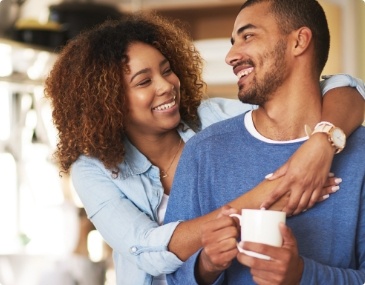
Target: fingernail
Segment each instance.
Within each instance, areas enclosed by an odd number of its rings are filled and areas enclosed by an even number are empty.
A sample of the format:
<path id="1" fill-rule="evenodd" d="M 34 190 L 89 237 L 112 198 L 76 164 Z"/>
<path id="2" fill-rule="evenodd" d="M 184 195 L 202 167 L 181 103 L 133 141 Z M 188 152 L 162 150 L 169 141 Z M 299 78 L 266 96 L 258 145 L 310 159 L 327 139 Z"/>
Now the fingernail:
<path id="1" fill-rule="evenodd" d="M 266 210 L 266 208 L 265 207 L 261 207 L 260 210 Z"/>
<path id="2" fill-rule="evenodd" d="M 307 211 L 307 209 L 305 209 L 302 211 L 303 213 Z"/>
<path id="3" fill-rule="evenodd" d="M 337 178 L 334 180 L 336 184 L 340 184 L 342 181 L 342 179 L 341 178 Z"/>
<path id="4" fill-rule="evenodd" d="M 331 188 L 332 192 L 336 192 L 341 188 L 338 186 L 334 186 Z"/>
<path id="5" fill-rule="evenodd" d="M 328 194 L 324 195 L 323 198 L 322 196 L 323 200 L 328 199 L 330 195 Z"/>
<path id="6" fill-rule="evenodd" d="M 267 179 L 273 176 L 273 173 L 269 173 L 271 174 L 267 174 L 265 177 L 265 179 Z"/>
<path id="7" fill-rule="evenodd" d="M 331 171 L 328 175 L 328 177 L 334 177 L 334 173 L 331 173 Z"/>

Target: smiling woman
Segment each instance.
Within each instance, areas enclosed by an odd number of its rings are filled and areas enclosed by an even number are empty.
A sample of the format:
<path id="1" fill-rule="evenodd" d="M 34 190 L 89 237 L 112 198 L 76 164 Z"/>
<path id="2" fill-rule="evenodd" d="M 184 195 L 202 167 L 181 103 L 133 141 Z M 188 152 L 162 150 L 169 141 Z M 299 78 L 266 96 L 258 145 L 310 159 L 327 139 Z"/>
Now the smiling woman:
<path id="1" fill-rule="evenodd" d="M 171 130 L 175 135 L 175 140 L 170 143 L 175 146 L 180 140 L 180 136 L 176 133 L 175 129 L 181 120 L 179 109 L 180 101 L 180 82 L 178 78 L 171 68 L 169 61 L 155 48 L 147 44 L 138 42 L 130 44 L 126 54 L 128 58 L 128 71 L 125 75 L 126 85 L 126 98 L 129 115 L 125 123 L 125 130 L 128 137 L 134 145 L 138 147 L 142 142 L 139 142 L 138 137 L 144 137 L 148 140 L 154 140 L 149 138 L 160 134 L 162 129 Z M 166 159 L 159 154 L 153 159 L 154 164 L 163 168 L 167 167 L 159 162 Z"/>
<path id="2" fill-rule="evenodd" d="M 176 130 L 181 120 L 179 109 L 180 107 L 180 82 L 178 78 L 171 68 L 170 62 L 155 48 L 148 44 L 138 42 L 130 44 L 126 51 L 128 69 L 124 76 L 126 83 L 126 96 L 128 115 L 125 121 L 125 132 L 132 144 L 144 153 L 148 154 L 150 161 L 160 169 L 161 178 L 167 178 L 161 181 L 165 190 L 165 194 L 169 194 L 172 182 L 172 176 L 168 176 L 168 170 L 174 172 L 178 162 L 174 159 L 181 151 L 180 145 L 182 140 Z M 154 143 L 157 137 L 162 135 L 167 138 L 165 147 L 166 151 L 162 152 L 159 146 L 154 149 Z"/>

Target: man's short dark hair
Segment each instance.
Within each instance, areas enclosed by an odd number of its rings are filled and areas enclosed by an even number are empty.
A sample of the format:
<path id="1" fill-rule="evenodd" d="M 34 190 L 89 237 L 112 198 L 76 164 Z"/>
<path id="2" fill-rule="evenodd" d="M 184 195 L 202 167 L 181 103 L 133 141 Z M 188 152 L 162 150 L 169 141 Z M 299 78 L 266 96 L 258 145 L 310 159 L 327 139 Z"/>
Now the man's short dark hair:
<path id="1" fill-rule="evenodd" d="M 271 7 L 271 11 L 276 19 L 279 27 L 284 34 L 287 34 L 302 27 L 307 27 L 312 31 L 317 65 L 319 71 L 321 73 L 327 61 L 330 45 L 330 35 L 327 21 L 325 13 L 318 1 L 314 0 L 248 0 L 241 6 L 240 11 L 245 8 L 259 3 L 266 2 L 270 3 Z"/>

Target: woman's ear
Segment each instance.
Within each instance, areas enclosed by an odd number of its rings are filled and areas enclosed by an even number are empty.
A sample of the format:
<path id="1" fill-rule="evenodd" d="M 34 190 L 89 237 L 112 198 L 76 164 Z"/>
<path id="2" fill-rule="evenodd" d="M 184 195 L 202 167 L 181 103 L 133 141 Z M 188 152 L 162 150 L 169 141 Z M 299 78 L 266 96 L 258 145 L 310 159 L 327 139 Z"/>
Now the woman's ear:
<path id="1" fill-rule="evenodd" d="M 293 54 L 297 56 L 300 55 L 307 50 L 310 45 L 312 41 L 312 31 L 307 27 L 302 27 L 297 30 L 294 31 L 292 35 L 293 37 L 293 46 L 292 48 Z"/>

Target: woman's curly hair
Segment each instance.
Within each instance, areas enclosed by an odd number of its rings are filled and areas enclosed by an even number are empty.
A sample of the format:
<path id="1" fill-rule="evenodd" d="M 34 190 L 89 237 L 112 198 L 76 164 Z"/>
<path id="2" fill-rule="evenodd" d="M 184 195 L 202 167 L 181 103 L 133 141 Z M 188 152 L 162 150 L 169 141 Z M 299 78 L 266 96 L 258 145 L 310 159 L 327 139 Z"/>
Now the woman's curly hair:
<path id="1" fill-rule="evenodd" d="M 58 141 L 55 157 L 60 166 L 62 172 L 68 172 L 73 162 L 77 160 L 80 155 L 92 156 L 102 161 L 106 168 L 113 170 L 123 161 L 125 153 L 123 139 L 125 135 L 123 123 L 127 115 L 125 89 L 123 75 L 128 59 L 126 55 L 127 48 L 131 43 L 140 42 L 149 44 L 157 48 L 169 61 L 172 69 L 180 80 L 181 88 L 180 114 L 182 119 L 192 128 L 197 129 L 200 125 L 197 109 L 201 102 L 205 89 L 205 84 L 202 79 L 202 59 L 199 53 L 193 46 L 189 35 L 175 23 L 154 14 L 137 13 L 125 16 L 120 20 L 109 20 L 97 27 L 82 33 L 68 43 L 61 51 L 45 83 L 45 96 L 50 99 L 53 110 L 53 121 L 58 131 Z"/>

